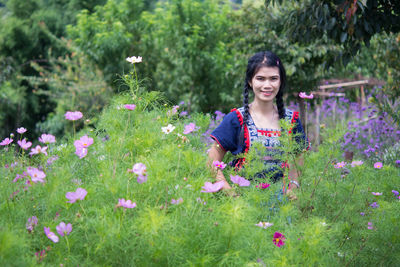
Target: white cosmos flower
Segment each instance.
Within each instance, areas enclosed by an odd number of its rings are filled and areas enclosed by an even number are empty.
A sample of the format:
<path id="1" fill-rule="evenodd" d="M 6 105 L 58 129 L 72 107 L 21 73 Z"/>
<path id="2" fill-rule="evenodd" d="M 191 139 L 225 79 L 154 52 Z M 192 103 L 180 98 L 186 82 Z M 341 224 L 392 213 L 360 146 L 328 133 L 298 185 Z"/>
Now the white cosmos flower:
<path id="1" fill-rule="evenodd" d="M 133 64 L 135 63 L 139 63 L 142 62 L 142 57 L 138 56 L 138 57 L 133 56 L 131 57 L 126 58 L 126 62 L 127 61 Z"/>
<path id="2" fill-rule="evenodd" d="M 169 126 L 163 127 L 162 126 L 162 131 L 166 134 L 168 134 L 172 132 L 175 128 L 176 127 L 170 124 L 167 125 Z"/>

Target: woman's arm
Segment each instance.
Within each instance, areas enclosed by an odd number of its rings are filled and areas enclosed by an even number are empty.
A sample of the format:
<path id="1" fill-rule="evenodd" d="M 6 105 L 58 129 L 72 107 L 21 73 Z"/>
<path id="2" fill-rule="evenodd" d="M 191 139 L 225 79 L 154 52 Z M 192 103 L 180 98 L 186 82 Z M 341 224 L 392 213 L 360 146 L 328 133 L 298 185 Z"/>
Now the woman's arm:
<path id="1" fill-rule="evenodd" d="M 209 160 L 208 161 L 208 166 L 213 170 L 216 175 L 216 177 L 215 175 L 217 181 L 224 181 L 224 184 L 223 189 L 232 189 L 228 182 L 226 180 L 223 174 L 222 170 L 221 170 L 217 168 L 213 165 L 213 161 L 222 161 L 226 153 L 222 148 L 217 142 L 214 142 L 214 143 L 210 149 L 208 155 Z"/>

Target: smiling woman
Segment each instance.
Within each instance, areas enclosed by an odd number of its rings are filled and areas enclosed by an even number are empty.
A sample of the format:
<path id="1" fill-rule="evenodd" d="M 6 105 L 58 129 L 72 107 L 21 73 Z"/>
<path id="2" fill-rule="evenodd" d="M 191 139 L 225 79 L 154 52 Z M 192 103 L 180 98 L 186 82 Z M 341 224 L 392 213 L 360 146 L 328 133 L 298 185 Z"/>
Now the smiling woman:
<path id="1" fill-rule="evenodd" d="M 211 136 L 215 141 L 209 152 L 209 162 L 222 161 L 225 155 L 228 151 L 235 155 L 244 153 L 244 156 L 255 143 L 261 143 L 265 148 L 265 152 L 260 160 L 264 160 L 264 170 L 253 177 L 247 177 L 251 179 L 257 178 L 263 180 L 270 180 L 273 182 L 282 181 L 283 173 L 284 169 L 289 167 L 280 159 L 281 151 L 281 143 L 280 138 L 282 132 L 280 120 L 288 121 L 292 126 L 288 133 L 294 135 L 297 142 L 303 147 L 307 144 L 306 137 L 299 119 L 299 113 L 285 108 L 283 100 L 283 94 L 286 83 L 286 73 L 283 65 L 279 57 L 270 51 L 256 53 L 249 59 L 245 78 L 243 96 L 243 107 L 238 109 L 234 109 L 227 115 L 219 126 L 212 132 Z M 216 173 L 216 180 L 224 183 L 223 189 L 230 191 L 231 187 L 224 177 L 222 170 L 213 167 Z M 291 168 L 289 172 L 290 183 L 288 188 L 289 192 L 293 186 L 298 187 L 297 176 L 297 171 Z M 236 159 L 229 164 L 238 170 L 243 166 L 245 161 L 244 157 Z M 249 105 L 249 92 L 254 92 L 254 99 Z M 281 192 L 285 192 L 287 190 L 284 185 Z"/>

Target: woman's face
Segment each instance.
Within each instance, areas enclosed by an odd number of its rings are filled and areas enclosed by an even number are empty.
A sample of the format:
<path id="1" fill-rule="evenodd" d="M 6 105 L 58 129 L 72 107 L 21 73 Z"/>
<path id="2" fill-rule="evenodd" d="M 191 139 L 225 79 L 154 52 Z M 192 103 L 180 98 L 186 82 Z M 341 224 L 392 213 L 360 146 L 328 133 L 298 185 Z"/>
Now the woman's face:
<path id="1" fill-rule="evenodd" d="M 253 90 L 255 97 L 255 101 L 269 102 L 274 100 L 279 90 L 281 83 L 279 72 L 279 67 L 261 67 L 255 74 L 249 83 Z"/>

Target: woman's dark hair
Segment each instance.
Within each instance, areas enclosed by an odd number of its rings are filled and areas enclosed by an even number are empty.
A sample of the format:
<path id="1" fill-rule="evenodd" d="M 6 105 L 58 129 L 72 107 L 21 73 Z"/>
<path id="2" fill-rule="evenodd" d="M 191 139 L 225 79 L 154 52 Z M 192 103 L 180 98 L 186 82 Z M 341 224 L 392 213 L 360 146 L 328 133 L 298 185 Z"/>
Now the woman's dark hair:
<path id="1" fill-rule="evenodd" d="M 243 143 L 244 130 L 244 126 L 247 123 L 249 114 L 249 91 L 254 90 L 250 87 L 249 83 L 261 67 L 278 67 L 279 71 L 281 85 L 280 86 L 278 94 L 276 96 L 276 103 L 278 110 L 279 118 L 282 119 L 285 117 L 285 110 L 283 100 L 283 95 L 286 84 L 286 72 L 284 67 L 280 59 L 277 55 L 270 51 L 266 51 L 264 52 L 259 52 L 255 54 L 249 59 L 247 67 L 245 81 L 244 80 L 243 99 L 244 110 L 243 119 L 243 123 L 240 136 L 240 143 Z"/>

